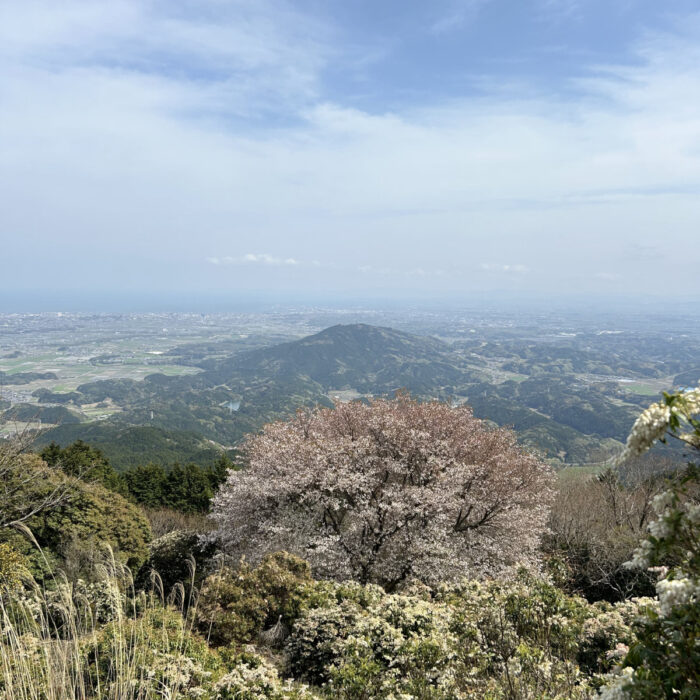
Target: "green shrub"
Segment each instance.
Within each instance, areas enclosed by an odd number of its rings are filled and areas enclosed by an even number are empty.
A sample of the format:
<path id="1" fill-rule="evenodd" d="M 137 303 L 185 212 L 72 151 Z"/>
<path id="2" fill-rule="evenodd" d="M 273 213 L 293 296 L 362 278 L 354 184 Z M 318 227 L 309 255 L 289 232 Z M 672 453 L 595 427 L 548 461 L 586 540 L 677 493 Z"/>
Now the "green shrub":
<path id="1" fill-rule="evenodd" d="M 23 573 L 27 571 L 27 562 L 25 557 L 8 543 L 4 542 L 0 544 L 0 593 L 15 591 L 20 588 L 22 580 Z"/>
<path id="2" fill-rule="evenodd" d="M 149 554 L 147 546 L 151 536 L 148 522 L 139 509 L 119 495 L 96 483 L 87 483 L 67 477 L 58 471 L 50 472 L 46 470 L 41 473 L 41 485 L 31 486 L 34 490 L 41 488 L 46 494 L 61 490 L 62 496 L 55 505 L 29 518 L 24 524 L 33 533 L 31 538 L 22 536 L 15 530 L 7 528 L 0 530 L 0 541 L 9 543 L 27 558 L 28 566 L 33 576 L 40 581 L 51 581 L 52 572 L 60 568 L 66 571 L 71 579 L 95 577 L 95 567 L 104 560 L 106 548 L 110 548 L 119 562 L 137 570 Z"/>
<path id="3" fill-rule="evenodd" d="M 149 554 L 148 558 L 139 571 L 136 582 L 138 587 L 142 588 L 147 587 L 150 581 L 152 571 L 158 574 L 165 596 L 169 593 L 177 583 L 182 583 L 186 586 L 188 594 L 193 583 L 196 587 L 203 579 L 206 572 L 206 566 L 215 550 L 214 544 L 205 540 L 200 534 L 192 531 L 173 531 L 151 542 L 148 547 Z"/>
<path id="4" fill-rule="evenodd" d="M 127 501 L 121 496 L 97 484 L 83 484 L 75 483 L 67 500 L 41 518 L 27 523 L 40 545 L 48 547 L 64 555 L 68 553 L 70 547 L 78 543 L 82 549 L 94 548 L 101 549 L 107 544 L 112 548 L 120 561 L 133 569 L 137 569 L 147 558 L 150 529 L 146 519 L 138 508 Z"/>
<path id="5" fill-rule="evenodd" d="M 100 685 L 110 693 L 118 694 L 126 676 L 131 679 L 139 694 L 135 697 L 154 698 L 174 696 L 205 697 L 205 686 L 210 686 L 212 677 L 220 675 L 222 670 L 220 660 L 203 639 L 188 629 L 182 616 L 178 611 L 157 606 L 147 609 L 142 616 L 118 619 L 106 625 L 100 629 L 95 640 L 86 640 L 84 652 L 89 660 L 93 687 Z"/>
<path id="6" fill-rule="evenodd" d="M 306 585 L 312 581 L 308 564 L 299 558 L 282 552 L 266 556 L 259 566 L 253 569 L 243 562 L 237 570 L 225 568 L 207 578 L 202 586 L 197 609 L 197 622 L 200 629 L 215 646 L 251 642 L 267 626 L 274 625 L 280 618 L 289 625 L 298 615 L 305 598 Z"/>
<path id="7" fill-rule="evenodd" d="M 259 655 L 248 650 L 238 655 L 234 661 L 233 668 L 216 683 L 213 688 L 212 700 L 310 700 L 316 696 L 304 685 L 293 685 L 291 681 L 281 682 L 277 670 Z"/>

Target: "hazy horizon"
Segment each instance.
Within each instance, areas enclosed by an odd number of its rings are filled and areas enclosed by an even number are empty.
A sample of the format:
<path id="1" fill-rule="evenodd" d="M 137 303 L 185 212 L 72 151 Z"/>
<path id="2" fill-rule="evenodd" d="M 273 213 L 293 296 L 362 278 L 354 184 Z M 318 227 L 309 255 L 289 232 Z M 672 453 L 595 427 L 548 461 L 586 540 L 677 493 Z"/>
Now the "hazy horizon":
<path id="1" fill-rule="evenodd" d="M 679 297 L 583 294 L 554 296 L 541 293 L 516 294 L 498 291 L 466 293 L 452 296 L 434 295 L 354 296 L 331 294 L 312 296 L 294 292 L 248 291 L 213 294 L 201 293 L 125 293 L 101 290 L 98 294 L 79 291 L 54 293 L 40 292 L 4 294 L 0 298 L 0 314 L 102 313 L 107 314 L 187 313 L 206 314 L 251 313 L 320 309 L 331 311 L 351 310 L 408 313 L 412 309 L 434 312 L 468 310 L 477 314 L 530 312 L 535 313 L 549 311 L 566 315 L 583 313 L 588 316 L 627 315 L 638 317 L 647 314 L 677 316 L 696 315 L 700 297 Z"/>

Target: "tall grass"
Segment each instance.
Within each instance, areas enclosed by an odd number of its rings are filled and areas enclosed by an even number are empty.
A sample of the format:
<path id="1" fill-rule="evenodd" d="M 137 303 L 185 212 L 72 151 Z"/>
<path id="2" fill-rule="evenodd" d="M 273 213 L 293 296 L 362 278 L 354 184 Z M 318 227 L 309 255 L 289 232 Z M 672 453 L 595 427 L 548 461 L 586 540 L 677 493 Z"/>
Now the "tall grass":
<path id="1" fill-rule="evenodd" d="M 89 585 L 78 585 L 57 573 L 48 589 L 42 589 L 30 576 L 25 576 L 24 587 L 13 591 L 5 590 L 0 596 L 0 700 L 92 700 L 96 699 L 123 700 L 178 699 L 192 678 L 191 648 L 193 637 L 184 610 L 197 604 L 194 599 L 186 600 L 183 586 L 178 586 L 168 600 L 164 598 L 162 584 L 157 576 L 153 575 L 153 588 L 150 594 L 136 593 L 131 571 L 116 560 L 112 551 L 107 549 L 104 563 L 96 570 L 96 581 Z"/>

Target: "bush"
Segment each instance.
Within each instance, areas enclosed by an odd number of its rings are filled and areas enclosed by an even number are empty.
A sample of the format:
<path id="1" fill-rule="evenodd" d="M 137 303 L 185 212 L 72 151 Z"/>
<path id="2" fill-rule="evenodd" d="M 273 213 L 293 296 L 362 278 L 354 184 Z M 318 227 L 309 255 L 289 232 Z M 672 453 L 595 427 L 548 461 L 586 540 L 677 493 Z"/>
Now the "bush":
<path id="1" fill-rule="evenodd" d="M 221 672 L 221 663 L 218 657 L 207 645 L 203 639 L 188 629 L 179 611 L 157 607 L 150 607 L 141 617 L 128 617 L 111 622 L 100 629 L 95 641 L 86 641 L 85 652 L 89 660 L 93 686 L 101 685 L 109 693 L 117 692 L 125 680 L 121 675 L 127 667 L 131 670 L 140 698 L 163 697 L 163 689 L 167 690 L 167 697 L 182 694 L 186 697 L 201 697 L 204 692 L 203 685 L 209 685 L 213 673 Z"/>
<path id="2" fill-rule="evenodd" d="M 150 539 L 150 529 L 147 521 L 138 508 L 119 495 L 95 483 L 86 483 L 71 479 L 57 472 L 52 472 L 49 477 L 45 476 L 43 489 L 64 488 L 64 494 L 60 501 L 50 509 L 29 518 L 24 524 L 32 532 L 32 541 L 13 530 L 0 530 L 0 541 L 11 543 L 14 548 L 26 556 L 31 573 L 39 580 L 50 580 L 54 569 L 63 568 L 71 579 L 95 577 L 95 567 L 103 562 L 107 547 L 111 549 L 120 562 L 136 569 L 144 562 L 148 554 L 147 546 Z"/>
<path id="3" fill-rule="evenodd" d="M 261 657 L 253 652 L 247 651 L 235 658 L 235 666 L 214 685 L 213 692 L 213 700 L 259 700 L 263 698 L 267 700 L 309 700 L 315 697 L 306 686 L 294 686 L 291 681 L 281 682 L 277 670 Z"/>
<path id="4" fill-rule="evenodd" d="M 215 646 L 251 642 L 266 627 L 281 621 L 288 625 L 297 617 L 305 599 L 306 586 L 311 580 L 309 565 L 302 560 L 286 553 L 282 552 L 267 556 L 257 568 L 252 568 L 243 562 L 236 571 L 226 567 L 206 579 L 201 590 L 196 614 L 199 628 Z"/>
<path id="5" fill-rule="evenodd" d="M 7 541 L 0 544 L 0 593 L 11 592 L 20 588 L 23 576 L 27 569 L 27 562 L 24 556 L 14 548 Z"/>
<path id="6" fill-rule="evenodd" d="M 82 548 L 94 547 L 99 549 L 108 544 L 115 552 L 119 560 L 131 568 L 138 568 L 148 556 L 148 543 L 151 537 L 148 522 L 137 507 L 127 502 L 123 497 L 96 484 L 75 484 L 66 503 L 53 510 L 38 521 L 27 523 L 42 546 L 47 546 L 64 553 L 68 544 L 78 542 Z"/>
<path id="7" fill-rule="evenodd" d="M 599 673 L 612 668 L 619 645 L 633 641 L 628 621 L 639 608 L 630 602 L 622 613 L 610 605 L 603 609 L 567 595 L 550 584 L 523 571 L 513 582 L 469 582 L 443 586 L 434 592 L 414 585 L 401 594 L 387 594 L 379 587 L 324 582 L 314 586 L 285 646 L 292 676 L 322 686 L 327 697 L 354 698 L 414 697 L 444 700 L 459 698 L 587 698 L 601 682 Z M 590 621 L 609 615 L 614 622 L 603 619 L 598 627 Z"/>
<path id="8" fill-rule="evenodd" d="M 191 531 L 173 531 L 151 542 L 148 547 L 149 556 L 137 575 L 136 586 L 143 589 L 150 584 L 152 571 L 158 575 L 163 595 L 167 596 L 178 582 L 186 586 L 188 596 L 193 586 L 199 585 L 206 574 L 206 567 L 215 550 L 214 545 L 199 534 Z"/>
<path id="9" fill-rule="evenodd" d="M 609 699 L 677 698 L 688 699 L 700 697 L 700 552 L 700 470 L 692 463 L 680 480 L 670 489 L 657 495 L 653 502 L 655 518 L 648 526 L 648 535 L 641 543 L 628 565 L 632 568 L 654 571 L 660 576 L 656 586 L 659 607 L 648 609 L 635 625 L 637 639 L 621 661 L 618 671 L 601 695 Z M 631 431 L 623 458 L 644 452 L 658 440 L 665 441 L 668 435 L 674 437 L 700 452 L 700 388 L 664 395 L 664 399 L 652 405 L 641 414 Z"/>

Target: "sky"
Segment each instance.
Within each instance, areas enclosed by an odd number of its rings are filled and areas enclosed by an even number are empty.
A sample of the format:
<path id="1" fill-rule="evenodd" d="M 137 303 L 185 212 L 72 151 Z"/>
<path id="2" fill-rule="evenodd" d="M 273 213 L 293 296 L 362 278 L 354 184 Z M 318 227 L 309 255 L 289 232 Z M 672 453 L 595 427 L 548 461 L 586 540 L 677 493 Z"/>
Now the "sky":
<path id="1" fill-rule="evenodd" d="M 0 304 L 56 305 L 69 297 L 89 302 L 103 297 L 231 299 L 264 295 L 272 300 L 351 298 L 464 298 L 486 295 L 700 298 L 700 2 L 692 0 L 114 0 L 0 0 Z"/>

